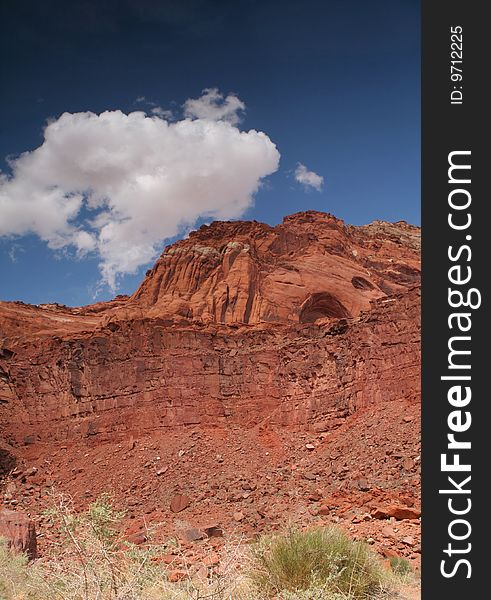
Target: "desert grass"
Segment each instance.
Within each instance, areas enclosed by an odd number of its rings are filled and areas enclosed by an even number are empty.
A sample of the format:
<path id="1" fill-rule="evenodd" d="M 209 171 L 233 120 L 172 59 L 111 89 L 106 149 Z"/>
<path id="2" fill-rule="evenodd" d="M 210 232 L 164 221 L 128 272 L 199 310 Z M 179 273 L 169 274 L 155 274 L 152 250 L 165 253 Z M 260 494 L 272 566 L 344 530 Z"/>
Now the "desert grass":
<path id="1" fill-rule="evenodd" d="M 397 592 L 399 583 L 409 584 L 409 575 L 404 565 L 404 579 L 385 568 L 370 547 L 362 542 L 352 540 L 339 528 L 319 528 L 303 531 L 292 529 L 274 535 L 261 537 L 257 542 L 249 543 L 239 538 L 231 541 L 222 549 L 219 573 L 186 564 L 184 553 L 179 556 L 179 570 L 183 571 L 182 581 L 170 582 L 169 575 L 177 566 L 164 564 L 157 559 L 170 551 L 179 553 L 175 540 L 169 540 L 168 544 L 137 546 L 122 541 L 120 533 L 122 514 L 112 508 L 109 497 L 103 496 L 91 505 L 84 514 L 75 514 L 70 498 L 59 496 L 49 515 L 60 533 L 62 542 L 51 550 L 49 555 L 29 563 L 25 557 L 13 554 L 0 542 L 0 600 L 284 600 L 384 600 L 403 598 Z"/>
<path id="2" fill-rule="evenodd" d="M 324 527 L 305 530 L 292 529 L 285 534 L 264 537 L 253 551 L 256 561 L 256 567 L 252 572 L 253 580 L 266 597 L 278 596 L 282 598 L 300 597 L 304 591 L 305 597 L 362 600 L 379 597 L 381 593 L 387 586 L 389 580 L 386 570 L 379 559 L 366 543 L 350 539 L 339 527 Z"/>

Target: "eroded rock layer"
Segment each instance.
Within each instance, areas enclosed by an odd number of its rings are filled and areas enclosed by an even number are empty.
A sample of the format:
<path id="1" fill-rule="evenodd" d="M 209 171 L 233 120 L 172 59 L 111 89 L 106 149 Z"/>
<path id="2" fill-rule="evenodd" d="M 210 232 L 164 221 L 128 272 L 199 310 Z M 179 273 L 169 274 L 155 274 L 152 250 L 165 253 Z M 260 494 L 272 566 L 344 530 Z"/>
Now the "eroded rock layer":
<path id="1" fill-rule="evenodd" d="M 3 361 L 4 384 L 3 425 L 9 443 L 17 445 L 24 440 L 64 439 L 73 436 L 102 436 L 135 435 L 155 428 L 187 425 L 233 423 L 252 425 L 267 419 L 279 425 L 299 425 L 326 419 L 333 427 L 358 408 L 390 400 L 418 398 L 419 359 L 419 289 L 415 288 L 404 294 L 377 300 L 371 311 L 352 319 L 342 319 L 330 324 L 311 324 L 240 327 L 168 325 L 158 318 L 111 323 L 94 333 L 66 338 L 41 338 L 17 345 L 14 353 Z"/>

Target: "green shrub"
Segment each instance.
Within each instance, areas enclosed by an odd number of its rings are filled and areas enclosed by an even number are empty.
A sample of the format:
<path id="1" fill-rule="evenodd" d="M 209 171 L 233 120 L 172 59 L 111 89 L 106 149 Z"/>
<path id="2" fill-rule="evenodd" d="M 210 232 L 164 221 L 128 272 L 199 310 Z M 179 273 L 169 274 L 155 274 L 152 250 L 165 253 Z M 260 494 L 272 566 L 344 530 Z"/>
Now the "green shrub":
<path id="1" fill-rule="evenodd" d="M 392 584 L 400 584 L 400 577 L 383 570 L 379 560 L 365 543 L 351 540 L 341 530 L 333 528 L 312 529 L 304 532 L 292 530 L 283 535 L 263 537 L 251 547 L 241 542 L 223 549 L 220 573 L 208 573 L 208 577 L 197 577 L 196 565 L 190 567 L 187 578 L 176 583 L 169 582 L 167 566 L 155 558 L 169 552 L 169 544 L 140 547 L 122 542 L 119 525 L 122 514 L 113 509 L 107 496 L 101 497 L 83 513 L 76 515 L 68 498 L 59 496 L 56 505 L 50 513 L 54 526 L 58 528 L 63 544 L 54 544 L 42 559 L 28 563 L 25 557 L 11 554 L 0 540 L 0 600 L 204 600 L 263 600 L 273 597 L 278 600 L 374 600 L 378 591 L 387 591 Z M 392 569 L 404 569 L 404 559 Z M 383 595 L 386 600 L 400 596 Z"/>
<path id="2" fill-rule="evenodd" d="M 411 574 L 413 571 L 410 561 L 403 557 L 390 557 L 389 562 L 393 572 L 398 575 L 402 575 L 403 576 Z"/>
<path id="3" fill-rule="evenodd" d="M 337 528 L 318 528 L 305 531 L 291 530 L 285 534 L 264 538 L 258 544 L 254 551 L 255 565 L 252 575 L 257 587 L 265 594 L 270 596 L 277 595 L 288 598 L 287 592 L 298 592 L 315 589 L 321 589 L 326 599 L 335 598 L 337 594 L 353 600 L 373 598 L 380 590 L 385 578 L 384 570 L 378 558 L 364 542 L 351 540 L 343 531 Z"/>

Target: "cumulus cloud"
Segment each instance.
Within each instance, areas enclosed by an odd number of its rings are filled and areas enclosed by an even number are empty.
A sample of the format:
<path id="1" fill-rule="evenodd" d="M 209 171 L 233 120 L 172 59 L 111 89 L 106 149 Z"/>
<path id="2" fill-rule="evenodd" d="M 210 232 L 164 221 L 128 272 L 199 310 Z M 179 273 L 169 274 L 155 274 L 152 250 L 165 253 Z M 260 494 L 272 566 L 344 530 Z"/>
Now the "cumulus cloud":
<path id="1" fill-rule="evenodd" d="M 233 125 L 237 125 L 241 120 L 241 114 L 245 109 L 245 105 L 236 95 L 230 94 L 225 97 L 219 92 L 217 88 L 208 88 L 203 90 L 202 96 L 196 99 L 188 99 L 183 106 L 185 116 L 191 118 L 227 121 Z"/>
<path id="2" fill-rule="evenodd" d="M 168 121 L 171 120 L 175 120 L 174 114 L 172 110 L 163 108 L 159 104 L 152 100 L 148 100 L 145 96 L 139 96 L 135 99 L 134 104 L 142 104 L 147 106 L 148 108 L 146 112 L 160 117 Z"/>
<path id="3" fill-rule="evenodd" d="M 150 112 L 154 115 L 158 116 L 168 121 L 170 120 L 174 120 L 174 116 L 173 111 L 168 109 L 164 109 L 157 105 L 151 108 Z"/>
<path id="4" fill-rule="evenodd" d="M 90 112 L 64 114 L 46 126 L 43 144 L 31 152 L 26 152 L 10 162 L 11 175 L 0 174 L 0 236 L 18 236 L 35 233 L 53 249 L 73 248 L 78 256 L 96 252 L 99 257 L 102 280 L 115 290 L 119 275 L 133 272 L 156 257 L 165 238 L 171 238 L 194 224 L 199 217 L 225 219 L 240 217 L 251 204 L 262 178 L 277 170 L 280 157 L 276 147 L 265 133 L 253 130 L 244 132 L 233 126 L 230 120 L 186 119 L 173 123 L 138 111 L 126 114 L 120 111 L 107 111 L 98 115 Z M 230 104 L 224 115 L 230 117 Z"/>
<path id="5" fill-rule="evenodd" d="M 321 191 L 323 186 L 324 181 L 324 177 L 319 175 L 313 171 L 308 170 L 306 166 L 298 162 L 295 172 L 295 179 L 306 188 L 313 188 L 317 190 L 317 191 Z"/>

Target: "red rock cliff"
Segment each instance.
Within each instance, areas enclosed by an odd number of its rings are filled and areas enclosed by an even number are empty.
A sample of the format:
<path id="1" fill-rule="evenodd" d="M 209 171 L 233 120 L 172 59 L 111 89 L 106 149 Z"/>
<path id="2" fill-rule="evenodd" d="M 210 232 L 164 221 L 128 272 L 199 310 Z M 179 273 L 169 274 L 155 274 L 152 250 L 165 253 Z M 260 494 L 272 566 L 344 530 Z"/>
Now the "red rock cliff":
<path id="1" fill-rule="evenodd" d="M 4 470 L 14 448 L 24 443 L 85 437 L 118 438 L 162 428 L 185 425 L 235 423 L 245 426 L 268 420 L 279 425 L 300 425 L 322 420 L 327 429 L 337 427 L 345 417 L 361 407 L 392 400 L 417 400 L 419 392 L 419 229 L 402 222 L 392 224 L 379 221 L 363 227 L 348 226 L 328 213 L 306 212 L 287 217 L 277 228 L 254 222 L 218 222 L 190 234 L 189 238 L 167 247 L 134 296 L 81 308 L 70 308 L 56 305 L 30 306 L 20 303 L 0 303 L 0 430 L 5 446 L 0 448 Z"/>
<path id="2" fill-rule="evenodd" d="M 365 227 L 349 227 L 331 215 L 311 211 L 286 217 L 281 225 L 274 227 L 255 222 L 214 223 L 190 234 L 189 238 L 166 249 L 128 304 L 129 309 L 135 305 L 144 310 L 147 316 L 181 316 L 207 322 L 256 324 L 262 322 L 312 322 L 321 317 L 352 317 L 369 308 L 371 300 L 403 290 L 419 281 L 419 230 L 404 223 L 391 224 L 377 222 Z"/>

